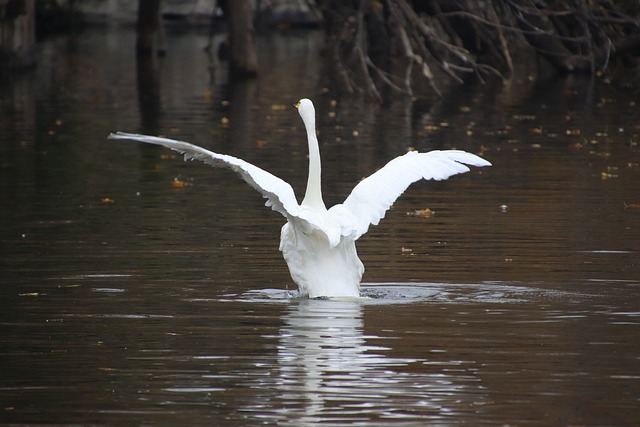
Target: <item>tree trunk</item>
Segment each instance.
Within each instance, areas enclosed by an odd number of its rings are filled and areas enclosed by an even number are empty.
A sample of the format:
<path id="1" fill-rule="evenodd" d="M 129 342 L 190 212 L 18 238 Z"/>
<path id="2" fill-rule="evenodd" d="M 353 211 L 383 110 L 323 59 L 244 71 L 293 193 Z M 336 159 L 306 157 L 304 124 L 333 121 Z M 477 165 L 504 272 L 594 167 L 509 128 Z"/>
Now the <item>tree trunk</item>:
<path id="1" fill-rule="evenodd" d="M 137 43 L 136 47 L 139 54 L 149 54 L 155 51 L 159 53 L 164 53 L 164 46 L 162 45 L 161 8 L 160 0 L 139 0 L 137 23 Z"/>
<path id="2" fill-rule="evenodd" d="M 242 78 L 255 77 L 257 73 L 257 55 L 255 42 L 251 8 L 248 0 L 231 0 L 227 4 L 230 33 L 230 65 L 232 78 Z"/>
<path id="3" fill-rule="evenodd" d="M 0 67 L 9 69 L 24 68 L 35 64 L 35 0 L 0 0 Z"/>

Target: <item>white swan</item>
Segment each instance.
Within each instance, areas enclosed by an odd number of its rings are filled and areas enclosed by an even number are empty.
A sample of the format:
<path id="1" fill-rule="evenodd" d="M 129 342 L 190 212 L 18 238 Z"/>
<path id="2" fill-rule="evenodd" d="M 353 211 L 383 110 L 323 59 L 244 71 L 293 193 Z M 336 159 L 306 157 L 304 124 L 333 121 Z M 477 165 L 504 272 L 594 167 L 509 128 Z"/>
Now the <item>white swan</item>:
<path id="1" fill-rule="evenodd" d="M 479 166 L 491 166 L 489 162 L 475 155 L 459 150 L 434 151 L 423 153 L 412 151 L 393 159 L 382 168 L 356 185 L 344 203 L 336 205 L 327 210 L 323 201 L 321 189 L 321 161 L 315 127 L 315 109 L 310 99 L 301 99 L 296 106 L 306 128 L 309 151 L 309 172 L 305 196 L 301 204 L 297 202 L 293 189 L 287 182 L 243 160 L 230 156 L 216 153 L 186 142 L 157 137 L 119 132 L 108 136 L 112 139 L 127 139 L 164 146 L 184 154 L 185 159 L 196 159 L 213 166 L 228 168 L 240 174 L 243 179 L 267 199 L 265 205 L 282 214 L 287 220 L 281 231 L 280 249 L 288 265 L 292 278 L 299 288 L 301 295 L 311 297 L 358 297 L 360 293 L 360 282 L 365 268 L 357 255 L 355 243 L 368 229 L 371 224 L 377 225 L 391 206 L 410 184 L 421 179 L 443 180 L 453 175 L 470 171 L 466 165 Z"/>

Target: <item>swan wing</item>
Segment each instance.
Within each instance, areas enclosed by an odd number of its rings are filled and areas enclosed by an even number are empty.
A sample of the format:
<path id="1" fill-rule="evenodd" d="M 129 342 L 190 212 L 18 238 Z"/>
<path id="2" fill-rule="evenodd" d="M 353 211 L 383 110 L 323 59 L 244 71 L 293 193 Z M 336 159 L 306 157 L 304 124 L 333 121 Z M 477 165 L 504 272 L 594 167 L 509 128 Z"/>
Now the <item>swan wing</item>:
<path id="1" fill-rule="evenodd" d="M 300 208 L 295 196 L 293 189 L 287 182 L 268 172 L 250 163 L 235 157 L 216 153 L 186 142 L 166 138 L 121 132 L 109 134 L 109 139 L 124 139 L 164 146 L 178 152 L 184 154 L 185 160 L 196 159 L 215 167 L 227 168 L 236 172 L 252 187 L 262 194 L 267 200 L 265 205 L 280 213 L 288 219 L 298 216 Z"/>
<path id="2" fill-rule="evenodd" d="M 422 153 L 414 151 L 409 152 L 390 161 L 382 168 L 357 184 L 343 204 L 341 209 L 346 209 L 351 219 L 348 224 L 343 224 L 341 233 L 356 239 L 366 233 L 370 225 L 377 225 L 394 202 L 412 183 L 422 179 L 429 180 L 444 180 L 454 175 L 464 173 L 470 170 L 467 165 L 482 167 L 492 165 L 489 162 L 473 154 L 458 150 L 445 150 Z"/>

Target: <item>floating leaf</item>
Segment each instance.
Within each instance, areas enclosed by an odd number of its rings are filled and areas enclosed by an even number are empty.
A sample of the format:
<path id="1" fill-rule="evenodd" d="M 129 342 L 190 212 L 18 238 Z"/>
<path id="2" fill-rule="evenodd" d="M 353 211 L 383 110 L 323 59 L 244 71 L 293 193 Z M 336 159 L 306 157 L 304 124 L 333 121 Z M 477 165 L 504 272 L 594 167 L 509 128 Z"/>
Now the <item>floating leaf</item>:
<path id="1" fill-rule="evenodd" d="M 424 208 L 426 209 L 416 210 L 412 212 L 407 212 L 408 217 L 409 216 L 424 217 L 430 217 L 434 215 L 434 212 L 428 208 Z"/>
<path id="2" fill-rule="evenodd" d="M 175 179 L 172 182 L 172 188 L 184 188 L 192 185 L 191 183 L 184 181 L 181 180 L 177 178 L 173 178 Z"/>
<path id="3" fill-rule="evenodd" d="M 517 114 L 512 116 L 512 118 L 515 120 L 521 121 L 530 120 L 535 120 L 537 116 L 533 115 L 522 115 Z"/>
<path id="4" fill-rule="evenodd" d="M 614 178 L 617 178 L 617 175 L 611 174 L 613 173 L 603 171 L 602 173 L 601 171 L 601 178 L 602 180 L 606 180 Z"/>

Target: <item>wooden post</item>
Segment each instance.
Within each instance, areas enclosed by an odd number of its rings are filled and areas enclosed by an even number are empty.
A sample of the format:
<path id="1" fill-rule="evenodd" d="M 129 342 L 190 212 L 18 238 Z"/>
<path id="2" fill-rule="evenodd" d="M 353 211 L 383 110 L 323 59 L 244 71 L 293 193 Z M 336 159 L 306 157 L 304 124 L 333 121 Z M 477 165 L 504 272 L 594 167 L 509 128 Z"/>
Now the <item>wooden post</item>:
<path id="1" fill-rule="evenodd" d="M 136 47 L 138 54 L 149 54 L 156 50 L 160 54 L 164 54 L 164 48 L 163 31 L 161 19 L 161 0 L 139 0 L 138 6 L 137 25 L 137 42 Z"/>
<path id="2" fill-rule="evenodd" d="M 229 13 L 230 41 L 230 65 L 232 78 L 242 78 L 255 77 L 257 74 L 257 55 L 254 34 L 254 29 L 252 17 L 252 11 L 248 0 L 232 0 L 227 2 L 227 8 Z"/>
<path id="3" fill-rule="evenodd" d="M 25 68 L 34 65 L 36 61 L 35 54 L 35 0 L 0 0 L 0 68 L 14 69 L 21 68 Z"/>

